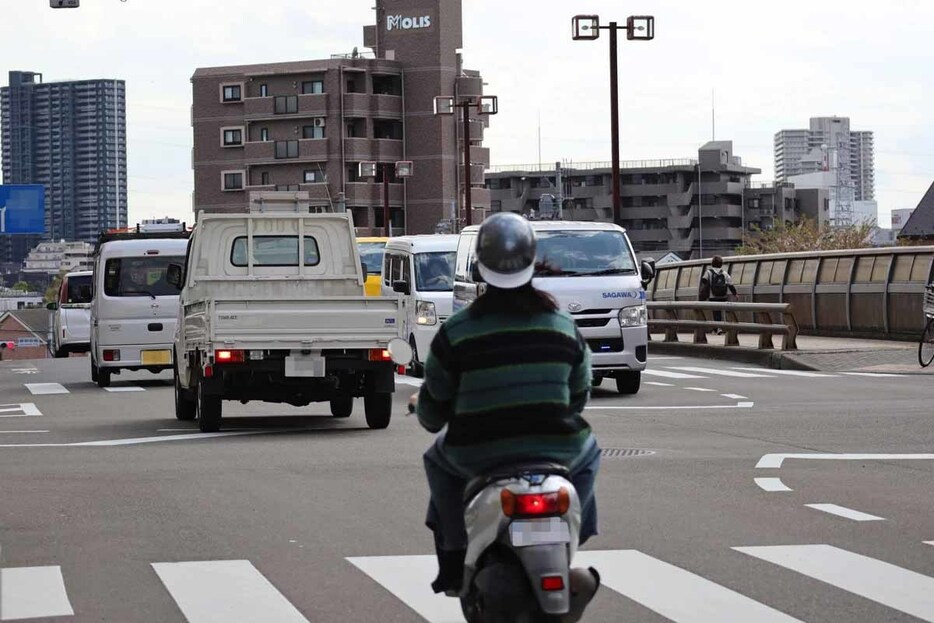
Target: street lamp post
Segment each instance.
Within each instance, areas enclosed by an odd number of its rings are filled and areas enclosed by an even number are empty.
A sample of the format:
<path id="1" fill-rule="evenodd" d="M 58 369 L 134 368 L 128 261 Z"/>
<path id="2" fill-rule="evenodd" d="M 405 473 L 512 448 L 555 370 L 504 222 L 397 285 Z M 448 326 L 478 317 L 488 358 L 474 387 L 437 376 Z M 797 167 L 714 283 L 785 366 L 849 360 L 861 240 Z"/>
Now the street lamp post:
<path id="1" fill-rule="evenodd" d="M 391 223 L 389 201 L 389 167 L 394 165 L 396 178 L 405 179 L 411 177 L 414 171 L 412 161 L 397 161 L 394 163 L 384 163 L 380 164 L 373 161 L 364 161 L 359 163 L 359 177 L 376 181 L 378 168 L 381 172 L 382 190 L 382 203 L 385 237 L 391 237 Z"/>
<path id="2" fill-rule="evenodd" d="M 470 226 L 472 222 L 471 181 L 470 134 L 470 109 L 476 106 L 476 114 L 483 116 L 492 115 L 498 113 L 498 96 L 463 96 L 456 99 L 452 96 L 436 96 L 434 100 L 434 115 L 454 115 L 455 109 L 461 109 L 463 118 L 463 134 L 464 184 L 464 200 L 465 226 Z"/>
<path id="3" fill-rule="evenodd" d="M 619 120 L 618 99 L 617 30 L 626 30 L 628 40 L 640 40 L 647 41 L 654 38 L 654 16 L 629 16 L 625 26 L 621 27 L 614 21 L 605 26 L 600 25 L 598 15 L 579 15 L 572 18 L 572 40 L 594 40 L 598 38 L 600 30 L 610 30 L 610 76 L 611 120 L 611 152 L 613 177 L 612 188 L 613 221 L 618 224 L 621 218 L 619 151 Z"/>

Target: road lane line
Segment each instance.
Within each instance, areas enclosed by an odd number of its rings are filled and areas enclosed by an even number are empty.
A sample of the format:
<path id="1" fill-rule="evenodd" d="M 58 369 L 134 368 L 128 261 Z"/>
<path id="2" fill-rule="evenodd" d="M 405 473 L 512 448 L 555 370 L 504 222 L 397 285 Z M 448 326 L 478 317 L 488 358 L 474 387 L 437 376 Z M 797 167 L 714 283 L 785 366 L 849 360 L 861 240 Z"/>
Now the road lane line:
<path id="1" fill-rule="evenodd" d="M 930 545 L 934 546 L 934 541 L 924 541 L 924 543 Z"/>
<path id="2" fill-rule="evenodd" d="M 934 621 L 934 578 L 875 559 L 824 544 L 808 545 L 739 547 L 732 548 L 738 551 L 826 583 L 862 597 L 927 621 Z"/>
<path id="3" fill-rule="evenodd" d="M 664 370 L 652 369 L 647 369 L 642 371 L 642 374 L 652 376 L 675 379 L 691 379 L 706 378 L 706 377 L 678 372 L 673 372 Z"/>
<path id="4" fill-rule="evenodd" d="M 41 395 L 66 394 L 71 393 L 65 387 L 58 383 L 26 383 L 25 386 L 33 395 Z"/>
<path id="5" fill-rule="evenodd" d="M 741 372 L 733 370 L 711 368 L 684 366 L 677 366 L 672 368 L 672 369 L 690 372 L 740 378 L 770 378 L 768 374 Z"/>
<path id="6" fill-rule="evenodd" d="M 688 406 L 684 405 L 666 406 L 586 406 L 584 410 L 684 410 L 707 409 L 741 409 L 752 408 L 755 402 L 739 402 L 735 404 L 719 405 L 700 405 Z"/>
<path id="7" fill-rule="evenodd" d="M 882 461 L 895 460 L 934 460 L 934 454 L 880 454 L 858 453 L 843 454 L 821 453 L 770 453 L 762 456 L 756 464 L 756 468 L 781 468 L 783 463 L 787 459 L 818 460 L 878 460 Z"/>
<path id="8" fill-rule="evenodd" d="M 725 393 L 723 394 L 719 394 L 723 397 L 732 399 L 737 400 L 747 400 L 747 397 L 742 395 L 734 394 L 729 394 Z"/>
<path id="9" fill-rule="evenodd" d="M 903 377 L 904 375 L 899 374 L 885 373 L 878 373 L 856 372 L 845 372 L 841 373 L 843 374 L 851 376 L 874 377 L 883 378 Z"/>
<path id="10" fill-rule="evenodd" d="M 657 559 L 635 550 L 617 550 L 613 551 L 579 551 L 572 562 L 575 567 L 593 566 L 600 572 L 602 583 L 612 590 L 677 623 L 720 623 L 724 621 L 754 621 L 758 623 L 791 623 L 799 620 L 686 570 Z"/>
<path id="11" fill-rule="evenodd" d="M 770 492 L 789 492 L 793 490 L 788 487 L 782 482 L 780 478 L 754 478 L 755 484 L 765 491 Z"/>
<path id="12" fill-rule="evenodd" d="M 743 371 L 761 372 L 761 373 L 788 376 L 820 378 L 832 378 L 837 377 L 837 375 L 810 371 L 790 370 L 780 369 L 769 369 L 750 367 L 733 367 L 733 369 Z"/>
<path id="13" fill-rule="evenodd" d="M 463 623 L 464 619 L 458 600 L 433 592 L 430 586 L 438 571 L 435 555 L 413 555 L 407 556 L 354 557 L 345 559 L 368 576 L 430 623 Z"/>
<path id="14" fill-rule="evenodd" d="M 716 390 L 706 388 L 694 387 L 684 387 L 685 390 L 697 391 L 702 392 L 715 392 Z"/>
<path id="15" fill-rule="evenodd" d="M 147 391 L 143 388 L 138 386 L 120 386 L 116 387 L 107 387 L 103 389 L 108 392 L 116 393 L 129 392 L 136 392 Z"/>
<path id="16" fill-rule="evenodd" d="M 644 381 L 644 384 L 649 385 L 663 387 L 673 387 L 673 384 L 661 382 L 648 381 Z"/>
<path id="17" fill-rule="evenodd" d="M 0 430 L 0 434 L 20 434 L 41 433 L 49 433 L 49 430 Z"/>
<path id="18" fill-rule="evenodd" d="M 43 566 L 0 569 L 0 621 L 50 617 L 73 616 L 74 612 L 70 603 L 59 566 Z"/>
<path id="19" fill-rule="evenodd" d="M 876 516 L 835 504 L 823 503 L 818 504 L 805 504 L 805 506 L 820 511 L 855 521 L 863 522 L 868 521 L 884 521 L 884 518 Z"/>
<path id="20" fill-rule="evenodd" d="M 151 565 L 189 623 L 252 623 L 258 621 L 267 621 L 273 623 L 308 623 L 306 618 L 247 560 L 222 560 L 166 563 L 155 563 Z"/>

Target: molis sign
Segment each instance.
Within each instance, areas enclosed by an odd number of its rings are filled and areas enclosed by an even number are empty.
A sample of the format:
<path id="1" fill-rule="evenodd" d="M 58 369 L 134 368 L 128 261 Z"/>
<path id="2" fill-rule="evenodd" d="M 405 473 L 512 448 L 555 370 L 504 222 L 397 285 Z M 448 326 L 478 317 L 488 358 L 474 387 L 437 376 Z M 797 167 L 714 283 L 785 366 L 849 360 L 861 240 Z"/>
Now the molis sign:
<path id="1" fill-rule="evenodd" d="M 412 30 L 429 28 L 431 25 L 431 17 L 427 15 L 418 17 L 404 17 L 400 15 L 387 15 L 387 31 L 400 30 Z"/>

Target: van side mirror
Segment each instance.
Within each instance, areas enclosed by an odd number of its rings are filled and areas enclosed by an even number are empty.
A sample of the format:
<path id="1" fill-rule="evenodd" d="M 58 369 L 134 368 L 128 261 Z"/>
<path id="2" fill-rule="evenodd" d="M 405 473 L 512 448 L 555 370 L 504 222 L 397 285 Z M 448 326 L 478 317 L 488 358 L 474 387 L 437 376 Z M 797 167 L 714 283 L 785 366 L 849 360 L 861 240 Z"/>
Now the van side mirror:
<path id="1" fill-rule="evenodd" d="M 397 293 L 401 293 L 407 295 L 411 294 L 411 289 L 408 282 L 399 280 L 400 281 L 394 281 L 392 285 L 393 291 Z"/>
<path id="2" fill-rule="evenodd" d="M 643 284 L 643 288 L 653 280 L 656 274 L 655 263 L 654 259 L 650 258 L 641 262 L 641 280 Z"/>
<path id="3" fill-rule="evenodd" d="M 47 304 L 46 308 L 51 311 L 54 311 L 58 309 L 58 304 L 55 302 L 51 302 Z"/>
<path id="4" fill-rule="evenodd" d="M 180 290 L 182 289 L 182 275 L 183 271 L 181 265 L 177 264 L 169 264 L 166 271 L 166 281 Z"/>
<path id="5" fill-rule="evenodd" d="M 485 281 L 480 273 L 479 268 L 479 263 L 476 261 L 474 261 L 471 266 L 471 281 L 476 284 L 486 283 Z"/>

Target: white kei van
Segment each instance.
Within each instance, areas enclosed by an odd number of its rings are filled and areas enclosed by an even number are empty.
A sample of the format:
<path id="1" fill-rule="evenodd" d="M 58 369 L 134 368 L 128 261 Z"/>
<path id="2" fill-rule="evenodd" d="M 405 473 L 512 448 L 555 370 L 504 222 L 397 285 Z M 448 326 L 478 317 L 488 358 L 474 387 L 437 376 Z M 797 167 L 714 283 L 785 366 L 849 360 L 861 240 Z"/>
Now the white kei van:
<path id="1" fill-rule="evenodd" d="M 606 376 L 614 378 L 618 392 L 625 394 L 637 394 L 641 383 L 641 372 L 646 367 L 648 334 L 644 287 L 654 276 L 653 262 L 644 262 L 640 267 L 624 229 L 612 223 L 588 222 L 532 221 L 537 239 L 537 258 L 533 285 L 553 296 L 561 309 L 571 314 L 592 352 L 593 384 L 598 386 Z M 469 305 L 484 286 L 476 268 L 475 251 L 478 226 L 470 226 L 461 231 L 455 265 L 454 312 Z"/>
<path id="2" fill-rule="evenodd" d="M 393 296 L 401 292 L 406 298 L 406 336 L 416 353 L 410 368 L 415 375 L 420 375 L 432 341 L 439 327 L 452 313 L 454 264 L 458 241 L 458 235 L 415 235 L 390 238 L 385 247 L 381 274 L 382 296 Z"/>
<path id="3" fill-rule="evenodd" d="M 53 356 L 57 358 L 67 357 L 72 353 L 88 352 L 90 345 L 90 308 L 92 297 L 92 271 L 74 271 L 66 274 L 62 280 L 56 301 L 48 304 L 47 308 L 53 312 L 50 324 L 52 334 L 50 343 Z"/>
<path id="4" fill-rule="evenodd" d="M 166 269 L 171 264 L 185 264 L 189 232 L 183 230 L 177 233 L 154 232 L 149 234 L 133 233 L 102 234 L 95 256 L 93 300 L 91 306 L 91 379 L 101 387 L 109 386 L 112 374 L 118 374 L 125 369 L 135 371 L 144 369 L 156 373 L 173 368 L 172 348 L 178 313 L 179 295 L 178 289 L 166 281 Z"/>

